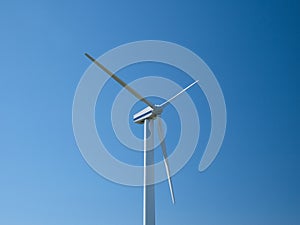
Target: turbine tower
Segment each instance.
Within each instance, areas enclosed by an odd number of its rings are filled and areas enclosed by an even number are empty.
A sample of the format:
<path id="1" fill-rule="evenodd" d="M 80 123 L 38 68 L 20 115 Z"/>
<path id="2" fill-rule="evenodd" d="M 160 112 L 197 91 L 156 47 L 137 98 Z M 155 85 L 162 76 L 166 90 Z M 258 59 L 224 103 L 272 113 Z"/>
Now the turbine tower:
<path id="1" fill-rule="evenodd" d="M 154 120 L 157 119 L 158 123 L 158 134 L 162 151 L 169 186 L 172 202 L 175 205 L 175 200 L 174 195 L 173 188 L 168 161 L 166 146 L 164 138 L 164 132 L 160 116 L 162 113 L 164 108 L 173 100 L 188 89 L 198 82 L 198 80 L 194 82 L 172 97 L 170 99 L 159 105 L 153 104 L 143 97 L 137 92 L 129 86 L 122 80 L 87 53 L 84 54 L 95 64 L 105 72 L 126 89 L 138 99 L 143 102 L 148 106 L 133 116 L 133 121 L 138 124 L 144 124 L 144 173 L 143 196 L 143 225 L 155 225 L 155 204 L 154 165 L 154 142 L 153 138 L 154 126 Z"/>

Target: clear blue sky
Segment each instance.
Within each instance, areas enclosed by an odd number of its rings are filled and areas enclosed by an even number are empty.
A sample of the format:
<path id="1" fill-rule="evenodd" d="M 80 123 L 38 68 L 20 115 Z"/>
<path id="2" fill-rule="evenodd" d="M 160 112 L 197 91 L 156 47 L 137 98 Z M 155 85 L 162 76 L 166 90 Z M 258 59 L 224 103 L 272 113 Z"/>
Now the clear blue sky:
<path id="1" fill-rule="evenodd" d="M 300 5 L 296 0 L 264 1 L 184 1 L 177 3 L 170 1 L 11 1 L 0 2 L 0 98 L 1 104 L 0 119 L 0 224 L 7 225 L 101 225 L 142 224 L 142 189 L 123 186 L 108 181 L 94 172 L 83 159 L 76 145 L 72 129 L 72 105 L 75 89 L 82 75 L 90 63 L 84 56 L 84 51 L 99 56 L 110 49 L 128 42 L 147 39 L 155 39 L 175 42 L 192 50 L 208 64 L 215 74 L 223 90 L 227 106 L 228 120 L 226 136 L 220 153 L 210 168 L 203 173 L 198 173 L 198 165 L 204 149 L 209 130 L 209 114 L 204 110 L 203 133 L 198 148 L 190 161 L 173 179 L 177 204 L 172 206 L 166 182 L 157 185 L 157 224 L 254 225 L 295 225 L 300 223 L 299 164 L 299 75 Z M 121 88 L 111 82 L 111 88 L 106 89 L 108 95 L 117 93 Z M 121 74 L 127 82 L 138 77 L 126 77 L 125 69 Z M 177 144 L 170 139 L 168 144 L 169 148 Z M 113 136 L 107 143 L 112 145 L 116 142 Z M 190 80 L 174 80 L 186 84 Z M 101 107 L 97 105 L 97 111 L 101 112 Z M 128 158 L 123 152 L 121 157 Z M 131 73 L 135 68 L 128 68 Z"/>

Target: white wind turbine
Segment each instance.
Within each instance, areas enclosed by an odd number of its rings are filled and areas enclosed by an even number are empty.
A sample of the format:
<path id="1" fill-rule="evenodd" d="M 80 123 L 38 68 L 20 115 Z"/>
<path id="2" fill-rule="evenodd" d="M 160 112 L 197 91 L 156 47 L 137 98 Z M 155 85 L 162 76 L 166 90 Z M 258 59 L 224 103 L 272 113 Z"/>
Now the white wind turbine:
<path id="1" fill-rule="evenodd" d="M 154 167 L 150 165 L 154 165 L 154 146 L 153 133 L 154 119 L 157 119 L 158 123 L 158 134 L 163 155 L 168 181 L 172 202 L 174 205 L 175 201 L 172 182 L 169 169 L 168 160 L 164 138 L 164 133 L 162 123 L 160 117 L 162 113 L 164 108 L 173 100 L 188 89 L 198 82 L 198 80 L 194 82 L 188 86 L 168 100 L 163 103 L 159 105 L 153 104 L 143 97 L 137 92 L 129 86 L 122 80 L 101 64 L 91 56 L 86 53 L 85 54 L 90 60 L 104 71 L 116 81 L 125 88 L 138 99 L 144 102 L 148 106 L 133 116 L 134 122 L 140 124 L 144 124 L 144 174 L 143 197 L 143 225 L 155 225 L 155 206 L 154 171 Z"/>

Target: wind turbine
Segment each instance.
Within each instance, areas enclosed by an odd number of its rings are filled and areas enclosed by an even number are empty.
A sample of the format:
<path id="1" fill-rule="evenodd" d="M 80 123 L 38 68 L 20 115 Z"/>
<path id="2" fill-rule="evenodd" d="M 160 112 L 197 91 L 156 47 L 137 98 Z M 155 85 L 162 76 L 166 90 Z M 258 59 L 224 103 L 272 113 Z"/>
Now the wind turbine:
<path id="1" fill-rule="evenodd" d="M 85 52 L 85 56 L 87 57 L 95 64 L 110 76 L 121 85 L 125 88 L 138 99 L 143 102 L 148 106 L 133 116 L 133 121 L 138 124 L 144 124 L 144 173 L 143 196 L 143 225 L 155 225 L 155 200 L 154 167 L 151 165 L 154 165 L 154 142 L 153 138 L 154 124 L 154 120 L 157 119 L 158 123 L 158 134 L 163 155 L 164 163 L 168 180 L 172 203 L 175 204 L 175 200 L 174 195 L 173 188 L 168 161 L 166 146 L 164 138 L 164 132 L 161 120 L 160 118 L 164 108 L 172 101 L 181 94 L 198 82 L 198 80 L 194 82 L 169 99 L 163 103 L 159 105 L 153 104 L 143 97 L 137 92 L 104 66 L 91 56 Z"/>

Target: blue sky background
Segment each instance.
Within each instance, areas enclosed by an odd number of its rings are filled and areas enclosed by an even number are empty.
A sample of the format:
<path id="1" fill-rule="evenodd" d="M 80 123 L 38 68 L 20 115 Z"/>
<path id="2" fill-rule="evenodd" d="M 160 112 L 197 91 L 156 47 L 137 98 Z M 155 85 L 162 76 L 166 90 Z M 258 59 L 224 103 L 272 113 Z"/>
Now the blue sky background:
<path id="1" fill-rule="evenodd" d="M 177 204 L 172 206 L 166 182 L 157 185 L 156 200 L 157 224 L 254 225 L 295 225 L 300 223 L 299 166 L 299 69 L 299 16 L 300 4 L 296 1 L 192 1 L 175 2 L 171 1 L 16 1 L 12 0 L 0 2 L 0 99 L 1 103 L 0 118 L 0 224 L 11 225 L 53 225 L 142 224 L 142 188 L 121 186 L 106 180 L 94 172 L 83 159 L 76 145 L 72 129 L 72 103 L 76 87 L 83 73 L 90 64 L 82 53 L 88 52 L 97 57 L 112 48 L 128 42 L 147 39 L 156 39 L 174 42 L 189 48 L 201 57 L 214 72 L 222 88 L 226 101 L 228 117 L 227 131 L 221 151 L 216 160 L 206 172 L 199 173 L 197 169 L 209 134 L 209 112 L 203 94 L 197 89 L 191 90 L 190 94 L 200 100 L 197 104 L 201 113 L 202 131 L 198 148 L 190 162 L 173 179 Z M 139 76 L 129 76 L 126 72 L 140 75 L 144 71 L 160 71 L 160 66 L 134 66 L 119 72 L 128 83 Z M 117 84 L 107 83 L 105 95 L 110 96 L 122 89 Z M 141 157 L 131 158 L 134 153 L 117 155 L 119 150 L 114 152 L 115 156 L 136 164 Z M 101 105 L 106 103 L 99 100 L 96 119 L 101 131 L 101 114 L 106 115 L 108 109 L 101 110 Z M 179 73 L 172 78 L 179 84 L 184 86 L 192 80 Z M 178 133 L 174 132 L 166 139 L 170 152 L 175 145 Z M 107 145 L 116 146 L 116 138 L 112 135 Z"/>

